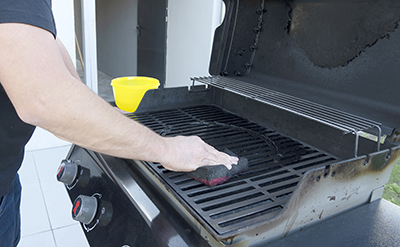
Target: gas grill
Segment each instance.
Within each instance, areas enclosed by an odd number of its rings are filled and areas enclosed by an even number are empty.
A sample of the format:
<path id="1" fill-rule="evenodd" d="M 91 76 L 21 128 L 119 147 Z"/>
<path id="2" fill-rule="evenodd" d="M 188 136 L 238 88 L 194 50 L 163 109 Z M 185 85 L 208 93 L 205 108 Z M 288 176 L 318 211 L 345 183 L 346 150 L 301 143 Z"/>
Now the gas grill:
<path id="1" fill-rule="evenodd" d="M 331 240 L 323 246 L 354 246 L 361 242 L 363 246 L 392 246 L 400 241 L 396 225 L 400 220 L 397 208 L 380 201 L 385 184 L 389 179 L 394 164 L 399 162 L 399 139 L 400 109 L 397 104 L 397 95 L 400 90 L 399 78 L 400 34 L 397 27 L 400 20 L 400 4 L 393 1 L 304 1 L 225 0 L 226 10 L 224 22 L 216 31 L 210 65 L 210 76 L 193 77 L 191 87 L 164 88 L 147 92 L 137 111 L 126 116 L 147 126 L 162 136 L 196 135 L 219 150 L 229 149 L 239 157 L 246 157 L 249 162 L 248 170 L 211 189 L 185 173 L 168 171 L 158 163 L 121 159 L 73 146 L 59 169 L 58 179 L 66 184 L 73 206 L 73 217 L 81 221 L 91 246 L 267 246 L 315 245 L 325 238 Z M 384 229 L 391 236 L 369 236 L 371 228 Z M 380 220 L 390 215 L 389 226 Z M 367 225 L 365 219 L 380 217 Z M 354 225 L 358 227 L 356 231 L 349 233 Z"/>

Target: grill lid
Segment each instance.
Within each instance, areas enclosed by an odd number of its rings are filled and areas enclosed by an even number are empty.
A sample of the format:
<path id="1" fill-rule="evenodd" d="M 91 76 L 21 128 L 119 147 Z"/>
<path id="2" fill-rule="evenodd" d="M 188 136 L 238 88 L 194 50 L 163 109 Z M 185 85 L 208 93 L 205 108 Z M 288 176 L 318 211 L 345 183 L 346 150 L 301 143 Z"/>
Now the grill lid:
<path id="1" fill-rule="evenodd" d="M 390 135 L 396 127 L 400 127 L 400 108 L 397 103 L 400 86 L 398 82 L 400 75 L 400 32 L 397 27 L 400 17 L 400 2 L 387 0 L 373 1 L 310 1 L 305 0 L 283 1 L 251 0 L 224 0 L 226 12 L 222 25 L 216 29 L 209 71 L 212 76 L 220 75 L 274 90 L 382 123 L 384 134 Z"/>

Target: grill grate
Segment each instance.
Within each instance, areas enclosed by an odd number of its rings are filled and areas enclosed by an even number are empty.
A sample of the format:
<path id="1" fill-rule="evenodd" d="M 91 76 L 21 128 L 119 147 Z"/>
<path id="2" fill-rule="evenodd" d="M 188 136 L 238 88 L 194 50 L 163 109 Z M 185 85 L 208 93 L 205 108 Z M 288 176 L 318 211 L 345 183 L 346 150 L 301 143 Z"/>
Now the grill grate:
<path id="1" fill-rule="evenodd" d="M 206 84 L 244 96 L 269 105 L 276 107 L 307 118 L 343 131 L 346 134 L 351 133 L 356 135 L 355 148 L 355 157 L 357 157 L 358 147 L 359 133 L 366 130 L 374 128 L 378 130 L 377 150 L 380 151 L 381 123 L 348 113 L 332 108 L 299 98 L 241 81 L 226 77 L 220 76 L 214 76 L 210 77 L 200 77 L 192 78 L 194 84 L 195 81 Z"/>
<path id="2" fill-rule="evenodd" d="M 310 147 L 292 139 L 249 121 L 215 106 L 208 105 L 180 109 L 160 111 L 129 116 L 134 119 L 149 127 L 158 133 L 165 136 L 186 135 L 198 135 L 205 141 L 220 150 L 227 148 L 241 157 L 247 157 L 250 169 L 232 178 L 226 183 L 210 188 L 195 180 L 185 173 L 173 172 L 166 170 L 159 164 L 149 163 L 150 168 L 159 175 L 177 196 L 181 198 L 193 215 L 199 220 L 210 227 L 212 231 L 220 235 L 234 232 L 247 226 L 260 223 L 278 214 L 284 207 L 302 176 L 307 170 L 318 167 L 323 167 L 335 161 L 334 157 Z"/>

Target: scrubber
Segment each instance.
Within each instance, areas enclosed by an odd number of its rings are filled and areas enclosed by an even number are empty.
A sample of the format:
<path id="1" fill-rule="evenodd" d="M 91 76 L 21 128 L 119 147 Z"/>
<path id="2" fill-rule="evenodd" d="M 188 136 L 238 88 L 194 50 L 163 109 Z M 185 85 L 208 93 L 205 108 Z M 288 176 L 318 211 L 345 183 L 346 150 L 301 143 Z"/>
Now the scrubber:
<path id="1" fill-rule="evenodd" d="M 240 157 L 237 164 L 233 164 L 230 171 L 225 165 L 203 166 L 198 168 L 194 171 L 187 173 L 192 177 L 197 180 L 211 187 L 212 187 L 225 182 L 231 178 L 232 176 L 243 172 L 247 170 L 248 166 L 248 162 L 247 158 Z M 230 154 L 230 152 L 224 151 Z"/>

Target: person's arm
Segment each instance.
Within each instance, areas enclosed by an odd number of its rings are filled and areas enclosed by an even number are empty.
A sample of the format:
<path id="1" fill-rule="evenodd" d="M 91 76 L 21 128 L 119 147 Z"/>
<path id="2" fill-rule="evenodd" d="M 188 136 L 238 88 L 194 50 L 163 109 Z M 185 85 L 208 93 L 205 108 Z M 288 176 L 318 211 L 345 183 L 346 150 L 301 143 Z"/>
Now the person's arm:
<path id="1" fill-rule="evenodd" d="M 180 171 L 190 171 L 204 165 L 224 164 L 230 169 L 230 164 L 238 162 L 236 158 L 220 152 L 206 144 L 198 137 L 162 137 L 140 124 L 124 116 L 95 94 L 75 77 L 77 72 L 71 71 L 71 62 L 60 42 L 55 40 L 52 34 L 45 30 L 33 26 L 22 24 L 0 24 L 0 80 L 19 116 L 24 122 L 44 128 L 61 138 L 68 141 L 95 151 L 118 157 L 159 162 L 169 170 Z"/>
<path id="2" fill-rule="evenodd" d="M 63 44 L 59 38 L 57 36 L 56 43 L 57 45 L 63 60 L 63 61 L 71 75 L 75 78 L 80 81 L 81 80 L 76 70 L 68 52 Z"/>

